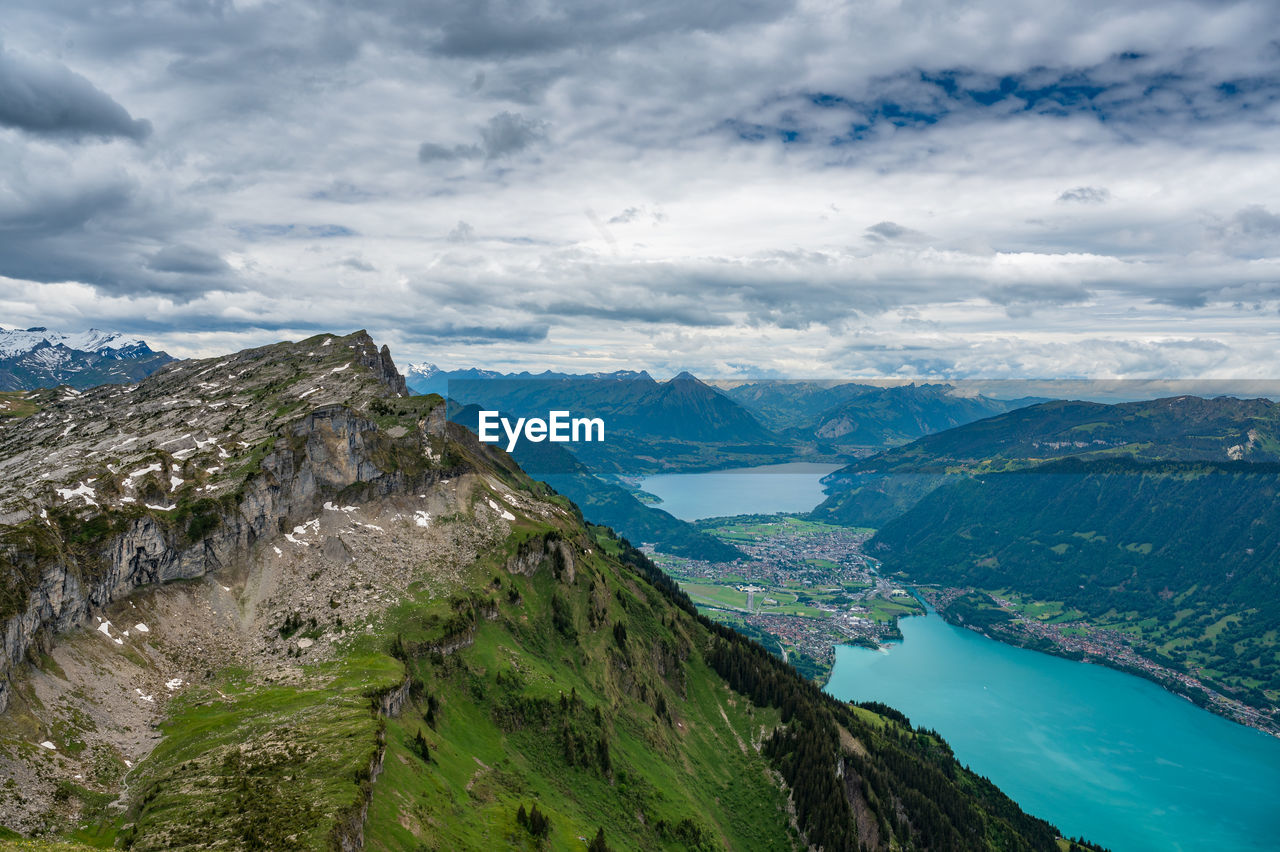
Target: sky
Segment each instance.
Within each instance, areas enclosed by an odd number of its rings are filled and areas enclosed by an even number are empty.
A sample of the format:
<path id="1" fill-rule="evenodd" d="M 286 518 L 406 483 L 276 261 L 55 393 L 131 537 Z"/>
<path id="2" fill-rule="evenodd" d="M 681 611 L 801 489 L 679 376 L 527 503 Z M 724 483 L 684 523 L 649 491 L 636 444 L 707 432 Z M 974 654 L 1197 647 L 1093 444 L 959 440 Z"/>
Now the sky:
<path id="1" fill-rule="evenodd" d="M 208 356 L 283 339 L 367 328 L 400 362 L 507 369 L 692 371 L 718 377 L 901 377 L 955 379 L 1274 379 L 1280 333 L 1280 7 L 1274 0 L 1020 0 L 863 0 L 859 2 L 466 2 L 287 0 L 280 2 L 7 0 L 0 40 L 0 326 L 132 332 L 176 356 Z"/>

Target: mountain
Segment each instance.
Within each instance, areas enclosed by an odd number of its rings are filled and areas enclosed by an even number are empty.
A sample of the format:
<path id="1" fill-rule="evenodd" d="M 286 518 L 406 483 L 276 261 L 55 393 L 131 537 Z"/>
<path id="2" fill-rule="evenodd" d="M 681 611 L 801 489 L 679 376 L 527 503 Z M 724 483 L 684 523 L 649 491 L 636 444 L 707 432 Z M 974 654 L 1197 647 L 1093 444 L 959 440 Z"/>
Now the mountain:
<path id="1" fill-rule="evenodd" d="M 1113 404 L 1060 400 L 1031 405 L 916 440 L 846 466 L 824 479 L 831 496 L 813 512 L 816 518 L 857 525 L 878 527 L 902 512 L 944 481 L 946 473 L 1013 470 L 1057 460 L 1135 462 L 1280 462 L 1280 408 L 1267 399 L 1179 397 Z"/>
<path id="2" fill-rule="evenodd" d="M 945 468 L 984 469 L 995 467 L 1020 467 L 1069 458 L 1085 461 L 1122 459 L 1145 462 L 1177 461 L 1196 462 L 1280 462 L 1280 405 L 1266 399 L 1179 397 L 1113 404 L 1079 401 L 1055 401 L 1027 407 L 919 440 L 850 466 L 848 471 L 929 472 Z"/>
<path id="3" fill-rule="evenodd" d="M 1040 401 L 1032 399 L 1001 400 L 977 394 L 962 393 L 950 384 L 907 384 L 882 387 L 852 383 L 771 381 L 732 386 L 724 392 L 755 414 L 770 428 L 798 439 L 837 445 L 846 451 L 873 450 L 905 443 L 927 434 L 938 432 Z"/>
<path id="4" fill-rule="evenodd" d="M 901 570 L 916 582 L 1025 597 L 1127 637 L 1123 645 L 1138 656 L 1126 663 L 1201 702 L 1260 727 L 1280 729 L 1280 660 L 1275 653 L 1280 613 L 1280 405 L 1264 399 L 1183 397 L 1112 405 L 1059 401 L 1018 410 L 931 436 L 863 460 L 832 476 L 838 491 L 813 515 L 867 522 L 874 514 L 878 531 L 868 545 L 890 570 Z M 1198 679 L 1205 688 L 1187 684 L 1187 675 Z"/>
<path id="5" fill-rule="evenodd" d="M 883 705 L 852 706 L 824 694 L 758 645 L 705 619 L 654 564 L 606 529 L 585 526 L 575 505 L 524 474 L 511 458 L 447 419 L 439 396 L 409 396 L 389 353 L 361 333 L 315 337 L 220 358 L 171 364 L 136 385 L 41 397 L 37 411 L 0 420 L 0 614 L 4 641 L 0 667 L 0 816 L 11 831 L 132 849 L 580 848 L 593 837 L 596 849 L 1065 849 L 1056 832 L 959 764 L 941 738 Z"/>
<path id="6" fill-rule="evenodd" d="M 645 544 L 653 544 L 664 553 L 700 560 L 727 562 L 746 557 L 740 550 L 657 507 L 644 504 L 630 491 L 617 484 L 605 481 L 595 475 L 561 444 L 546 442 L 538 443 L 519 441 L 511 455 L 525 471 L 551 486 L 578 505 L 589 522 L 613 528 L 628 539 Z M 470 405 L 450 410 L 449 421 L 464 425 L 473 432 L 477 431 L 479 406 Z"/>
<path id="7" fill-rule="evenodd" d="M 24 390 L 65 385 L 81 389 L 103 384 L 124 384 L 138 381 L 174 359 L 163 352 L 154 352 L 139 338 L 94 329 L 78 334 L 63 334 L 40 327 L 21 330 L 0 329 L 0 391 Z"/>
<path id="8" fill-rule="evenodd" d="M 421 395 L 436 394 L 448 399 L 448 383 L 453 380 L 471 381 L 504 377 L 503 373 L 472 368 L 452 371 L 442 370 L 431 363 L 430 364 L 409 365 L 404 374 L 407 385 L 411 392 Z"/>
<path id="9" fill-rule="evenodd" d="M 680 470 L 696 470 L 788 460 L 794 453 L 789 444 L 761 425 L 755 417 L 719 390 L 684 372 L 663 383 L 654 380 L 648 373 L 628 371 L 578 375 L 555 373 L 494 374 L 479 370 L 443 371 L 420 370 L 416 388 L 445 389 L 450 399 L 521 417 L 545 417 L 550 410 L 568 410 L 575 416 L 603 418 L 605 425 L 606 441 L 574 444 L 573 454 L 594 472 L 636 474 Z"/>

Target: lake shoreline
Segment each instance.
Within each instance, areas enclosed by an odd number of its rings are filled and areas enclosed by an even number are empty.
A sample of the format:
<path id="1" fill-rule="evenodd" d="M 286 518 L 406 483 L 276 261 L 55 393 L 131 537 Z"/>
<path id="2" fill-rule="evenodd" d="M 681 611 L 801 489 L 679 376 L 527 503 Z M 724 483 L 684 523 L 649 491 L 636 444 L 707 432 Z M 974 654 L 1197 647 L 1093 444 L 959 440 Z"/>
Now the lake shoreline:
<path id="1" fill-rule="evenodd" d="M 885 703 L 907 714 L 913 725 L 936 730 L 952 744 L 958 759 L 1008 792 L 1023 808 L 1059 826 L 1068 835 L 1082 834 L 1121 852 L 1155 852 L 1173 848 L 1247 852 L 1270 848 L 1280 822 L 1269 793 L 1280 788 L 1280 745 L 1218 714 L 1208 714 L 1151 680 L 1109 665 L 1079 666 L 1063 655 L 1033 654 L 976 626 L 927 617 L 901 619 L 903 638 L 877 653 L 842 645 L 825 691 L 841 701 Z"/>
<path id="2" fill-rule="evenodd" d="M 1091 653 L 1065 647 L 1042 635 L 1033 635 L 1025 630 L 1002 630 L 992 627 L 985 629 L 964 622 L 962 618 L 957 619 L 943 600 L 942 591 L 956 591 L 973 592 L 982 590 L 943 590 L 927 585 L 912 586 L 947 623 L 974 631 L 985 637 L 1004 644 L 1072 661 L 1098 665 L 1146 680 L 1212 714 L 1268 735 L 1280 738 L 1280 725 L 1275 720 L 1259 716 L 1255 708 L 1217 692 L 1192 675 L 1156 665 L 1130 649 L 1129 654 L 1140 659 L 1144 665 L 1109 656 L 1105 653 Z M 1026 620 L 1019 617 L 1014 623 L 1023 626 Z M 1087 619 L 1080 619 L 1085 624 L 1097 628 Z"/>

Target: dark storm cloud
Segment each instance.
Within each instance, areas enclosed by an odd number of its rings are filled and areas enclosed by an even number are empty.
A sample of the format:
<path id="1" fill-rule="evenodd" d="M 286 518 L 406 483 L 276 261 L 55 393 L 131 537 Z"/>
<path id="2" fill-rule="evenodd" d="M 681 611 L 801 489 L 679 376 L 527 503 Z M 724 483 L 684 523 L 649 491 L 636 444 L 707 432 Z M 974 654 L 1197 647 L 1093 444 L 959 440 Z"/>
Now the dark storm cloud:
<path id="1" fill-rule="evenodd" d="M 151 133 L 151 125 L 146 120 L 134 120 L 128 111 L 84 77 L 57 63 L 17 56 L 0 46 L 0 124 L 16 128 L 33 134 L 78 138 L 88 136 L 105 138 L 118 137 L 141 141 Z"/>

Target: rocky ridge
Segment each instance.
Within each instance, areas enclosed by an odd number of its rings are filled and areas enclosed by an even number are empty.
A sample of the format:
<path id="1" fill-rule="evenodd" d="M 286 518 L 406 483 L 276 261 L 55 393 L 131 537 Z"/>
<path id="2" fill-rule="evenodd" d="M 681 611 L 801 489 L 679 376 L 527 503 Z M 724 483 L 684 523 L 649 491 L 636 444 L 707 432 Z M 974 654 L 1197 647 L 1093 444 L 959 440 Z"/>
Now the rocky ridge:
<path id="1" fill-rule="evenodd" d="M 353 412 L 408 394 L 385 346 L 380 352 L 364 331 L 345 337 L 323 335 L 295 344 L 278 344 L 219 359 L 176 362 L 136 386 L 105 386 L 82 393 L 65 387 L 40 412 L 0 425 L 0 549 L 2 641 L 0 661 L 0 710 L 8 703 L 8 675 L 44 633 L 66 631 L 138 586 L 200 576 L 221 567 L 260 538 L 284 532 L 279 521 L 311 512 L 319 496 L 362 482 L 386 493 L 403 486 L 404 473 L 382 470 L 399 453 L 420 451 L 423 461 L 439 455 L 426 431 L 407 446 L 394 444 L 409 434 L 403 425 L 384 435 Z M 440 442 L 445 424 L 439 417 L 430 424 Z"/>

